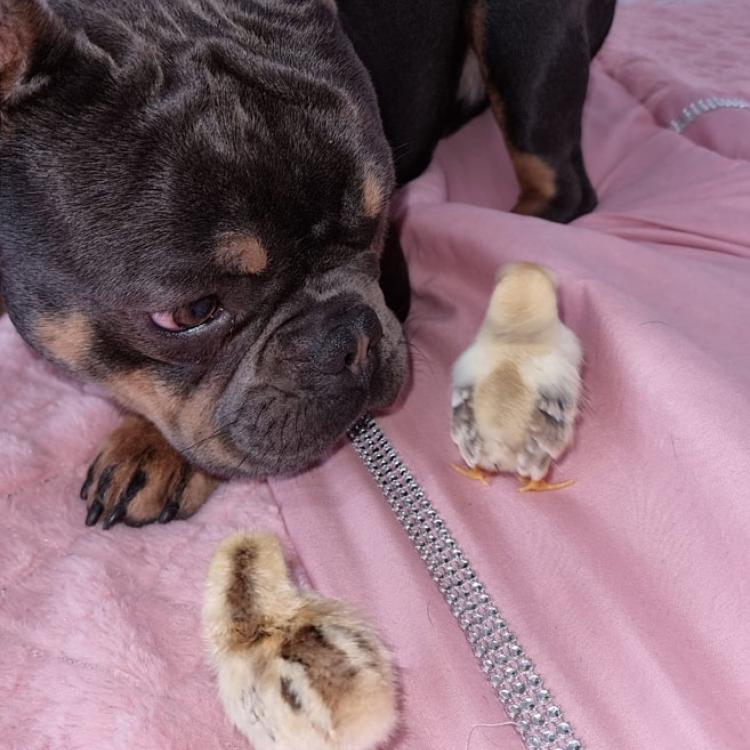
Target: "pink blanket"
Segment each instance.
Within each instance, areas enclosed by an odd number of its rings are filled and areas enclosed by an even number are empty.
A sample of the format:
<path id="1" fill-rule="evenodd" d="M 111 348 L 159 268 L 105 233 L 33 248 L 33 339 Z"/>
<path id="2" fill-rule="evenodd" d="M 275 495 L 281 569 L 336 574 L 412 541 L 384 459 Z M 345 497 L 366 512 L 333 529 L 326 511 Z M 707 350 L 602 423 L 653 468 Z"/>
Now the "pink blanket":
<path id="1" fill-rule="evenodd" d="M 750 97 L 748 48 L 733 35 L 749 24 L 743 0 L 726 3 L 643 1 L 622 4 L 612 37 L 595 67 L 585 121 L 585 155 L 601 201 L 597 212 L 566 227 L 508 214 L 515 188 L 499 134 L 489 116 L 482 116 L 442 145 L 427 173 L 401 193 L 398 209 L 415 288 L 414 314 L 408 326 L 414 349 L 414 382 L 401 407 L 379 420 L 462 545 L 586 748 L 744 750 L 750 741 L 750 627 L 750 543 L 750 332 L 750 110 L 739 105 Z M 218 540 L 236 529 L 262 527 L 280 535 L 301 572 L 323 593 L 350 600 L 377 622 L 396 654 L 403 687 L 403 728 L 388 750 L 454 750 L 522 747 L 512 726 L 476 727 L 508 721 L 442 598 L 352 448 L 345 444 L 324 466 L 294 479 L 264 483 L 235 482 L 224 488 L 190 522 L 144 528 L 86 529 L 78 488 L 97 444 L 119 416 L 100 396 L 65 380 L 27 351 L 6 320 L 0 321 L 0 747 L 12 750 L 199 750 L 248 747 L 222 717 L 199 637 L 199 608 L 206 565 Z M 499 263 L 521 257 L 554 267 L 561 281 L 564 316 L 585 347 L 587 403 L 575 447 L 557 469 L 557 477 L 577 479 L 573 489 L 532 497 L 516 493 L 514 479 L 498 478 L 486 489 L 451 472 L 456 453 L 449 437 L 449 366 L 476 330 Z M 718 102 L 689 116 L 682 111 L 708 96 Z"/>

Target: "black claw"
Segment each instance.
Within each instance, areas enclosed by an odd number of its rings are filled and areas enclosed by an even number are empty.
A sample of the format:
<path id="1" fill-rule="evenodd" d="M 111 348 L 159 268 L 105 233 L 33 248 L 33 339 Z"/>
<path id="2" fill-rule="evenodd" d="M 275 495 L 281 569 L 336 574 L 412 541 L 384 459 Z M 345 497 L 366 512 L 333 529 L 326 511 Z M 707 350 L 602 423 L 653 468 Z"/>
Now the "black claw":
<path id="1" fill-rule="evenodd" d="M 80 492 L 80 498 L 85 501 L 87 498 L 89 490 L 93 481 L 95 467 L 99 457 L 98 455 L 95 460 L 91 464 L 88 469 L 84 482 L 81 487 Z"/>
<path id="2" fill-rule="evenodd" d="M 87 499 L 88 493 L 93 480 L 93 474 L 94 468 L 92 464 L 89 468 L 84 482 L 81 487 L 80 492 L 80 499 L 84 501 Z"/>
<path id="3" fill-rule="evenodd" d="M 126 514 L 126 505 L 118 504 L 106 518 L 103 524 L 103 529 L 107 530 L 122 520 Z"/>
<path id="4" fill-rule="evenodd" d="M 161 524 L 165 524 L 171 522 L 176 516 L 179 510 L 179 504 L 175 502 L 169 502 L 163 509 L 159 517 L 158 522 Z"/>
<path id="5" fill-rule="evenodd" d="M 104 509 L 102 504 L 98 501 L 94 501 L 94 503 L 90 507 L 87 513 L 85 521 L 85 525 L 89 527 L 94 526 L 98 521 Z"/>
<path id="6" fill-rule="evenodd" d="M 101 474 L 97 485 L 95 497 L 96 501 L 100 502 L 104 501 L 104 497 L 108 490 L 112 480 L 114 469 L 114 464 L 105 468 Z"/>
<path id="7" fill-rule="evenodd" d="M 194 472 L 191 466 L 185 462 L 181 469 L 179 479 L 174 491 L 165 505 L 159 517 L 158 522 L 164 524 L 171 522 L 178 514 L 180 507 L 180 501 L 189 480 Z"/>

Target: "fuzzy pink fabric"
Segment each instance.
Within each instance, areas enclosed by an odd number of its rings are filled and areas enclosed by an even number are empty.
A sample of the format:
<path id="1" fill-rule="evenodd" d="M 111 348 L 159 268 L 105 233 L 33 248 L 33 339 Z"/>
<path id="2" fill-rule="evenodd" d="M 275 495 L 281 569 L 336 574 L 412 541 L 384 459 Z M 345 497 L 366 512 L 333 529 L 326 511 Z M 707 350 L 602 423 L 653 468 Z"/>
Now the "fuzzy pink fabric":
<path id="1" fill-rule="evenodd" d="M 241 528 L 267 528 L 287 542 L 279 512 L 265 485 L 237 482 L 222 489 L 192 522 L 134 530 L 122 527 L 116 535 L 83 527 L 84 504 L 77 498 L 81 480 L 98 443 L 117 422 L 118 412 L 99 396 L 66 380 L 28 351 L 5 318 L 0 321 L 0 379 L 3 397 L 0 406 L 0 497 L 2 503 L 0 557 L 0 745 L 3 750 L 142 750 L 246 748 L 247 743 L 226 725 L 200 641 L 199 609 L 206 566 L 215 546 L 225 536 Z"/>
<path id="2" fill-rule="evenodd" d="M 598 59 L 611 75 L 621 82 L 631 94 L 648 108 L 658 123 L 667 126 L 680 117 L 682 110 L 704 99 L 718 97 L 750 103 L 750 66 L 748 62 L 748 43 L 750 39 L 750 7 L 745 0 L 620 0 L 613 34 Z M 703 114 L 685 129 L 684 135 L 695 142 L 731 158 L 750 159 L 750 140 L 747 136 L 747 109 L 722 109 L 720 116 L 710 113 Z"/>
<path id="3" fill-rule="evenodd" d="M 587 748 L 745 750 L 750 736 L 750 628 L 748 468 L 750 449 L 750 162 L 750 112 L 721 110 L 704 115 L 679 135 L 664 127 L 694 93 L 733 96 L 745 85 L 736 71 L 706 80 L 679 76 L 689 65 L 709 76 L 709 68 L 692 59 L 706 37 L 719 38 L 743 11 L 744 0 L 720 3 L 735 10 L 716 13 L 717 3 L 646 1 L 623 4 L 612 38 L 595 68 L 585 120 L 585 155 L 602 203 L 596 213 L 565 227 L 507 214 L 516 190 L 498 132 L 489 116 L 482 116 L 441 146 L 429 171 L 401 194 L 399 210 L 416 293 L 409 330 L 414 346 L 414 383 L 400 409 L 379 420 L 455 533 Z M 351 447 L 344 446 L 324 466 L 294 479 L 263 484 L 236 482 L 224 488 L 189 522 L 139 529 L 87 530 L 77 493 L 88 461 L 119 415 L 97 394 L 66 381 L 28 352 L 5 319 L 0 324 L 0 748 L 11 750 L 198 750 L 248 747 L 222 716 L 199 637 L 199 612 L 205 568 L 218 540 L 235 529 L 262 527 L 279 534 L 317 590 L 352 601 L 377 622 L 396 654 L 403 684 L 403 728 L 388 750 L 464 750 L 474 725 L 507 721 L 439 594 Z M 487 490 L 458 476 L 448 467 L 457 457 L 449 437 L 449 366 L 480 323 L 497 265 L 519 257 L 549 264 L 559 275 L 565 319 L 581 336 L 587 356 L 587 405 L 575 447 L 557 469 L 557 477 L 577 479 L 575 487 L 554 495 L 519 496 L 513 479 L 498 478 Z M 474 730 L 470 750 L 522 747 L 510 726 Z M 679 51 L 667 30 L 669 16 L 694 19 L 685 30 L 697 46 Z M 673 66 L 641 64 L 650 48 L 657 61 L 663 39 Z M 636 30 L 666 26 L 642 51 Z M 731 46 L 748 71 L 748 47 Z M 733 154 L 715 144 L 736 143 Z"/>

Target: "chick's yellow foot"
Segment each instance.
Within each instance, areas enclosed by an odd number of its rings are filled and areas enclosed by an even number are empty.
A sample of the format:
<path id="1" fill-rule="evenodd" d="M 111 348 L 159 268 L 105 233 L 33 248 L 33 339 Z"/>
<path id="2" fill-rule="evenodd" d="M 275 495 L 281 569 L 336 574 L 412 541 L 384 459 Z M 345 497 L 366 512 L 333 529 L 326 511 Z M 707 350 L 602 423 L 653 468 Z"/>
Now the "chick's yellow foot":
<path id="1" fill-rule="evenodd" d="M 554 483 L 547 482 L 546 479 L 537 480 L 533 480 L 529 478 L 519 476 L 518 480 L 525 483 L 519 488 L 519 492 L 538 492 L 558 490 L 567 488 L 571 486 L 575 483 L 574 480 L 570 480 Z"/>
<path id="2" fill-rule="evenodd" d="M 464 466 L 460 466 L 455 464 L 451 464 L 451 467 L 459 474 L 475 481 L 479 481 L 484 486 L 489 486 L 487 479 L 490 475 L 478 467 L 469 468 Z"/>

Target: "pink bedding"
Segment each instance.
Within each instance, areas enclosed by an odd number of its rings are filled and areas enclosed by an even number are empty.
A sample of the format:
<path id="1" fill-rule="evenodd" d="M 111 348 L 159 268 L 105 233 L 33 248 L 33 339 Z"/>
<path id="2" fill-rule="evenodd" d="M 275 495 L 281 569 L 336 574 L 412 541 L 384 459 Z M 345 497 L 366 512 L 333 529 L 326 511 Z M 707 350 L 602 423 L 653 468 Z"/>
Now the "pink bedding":
<path id="1" fill-rule="evenodd" d="M 601 199 L 598 211 L 566 227 L 508 214 L 515 189 L 500 137 L 489 116 L 482 116 L 442 145 L 427 173 L 401 193 L 398 209 L 416 293 L 409 330 L 414 350 L 414 382 L 401 407 L 379 421 L 451 528 L 586 748 L 743 750 L 750 745 L 750 583 L 750 332 L 750 109 L 723 106 L 695 117 L 679 133 L 669 125 L 693 102 L 705 97 L 750 98 L 750 52 L 737 36 L 745 2 L 642 2 L 623 3 L 614 33 L 593 72 L 585 123 L 585 156 Z M 396 654 L 403 688 L 403 728 L 388 750 L 476 750 L 523 747 L 511 726 L 480 727 L 508 721 L 439 593 L 352 448 L 345 444 L 324 466 L 294 479 L 267 483 L 236 482 L 224 488 L 190 522 L 144 528 L 86 529 L 77 491 L 97 443 L 119 416 L 98 394 L 66 381 L 27 351 L 5 319 L 0 322 L 0 746 L 9 750 L 204 750 L 248 747 L 222 716 L 200 641 L 198 617 L 205 568 L 218 539 L 237 529 L 262 527 L 280 535 L 302 576 L 323 593 L 352 601 L 377 622 Z M 449 365 L 474 334 L 499 263 L 520 258 L 548 263 L 560 277 L 565 320 L 580 335 L 586 352 L 587 402 L 576 445 L 556 470 L 557 478 L 576 478 L 575 487 L 553 495 L 519 495 L 513 479 L 500 478 L 484 489 L 449 469 L 456 456 L 449 437 Z M 710 69 L 718 45 L 726 66 Z"/>

